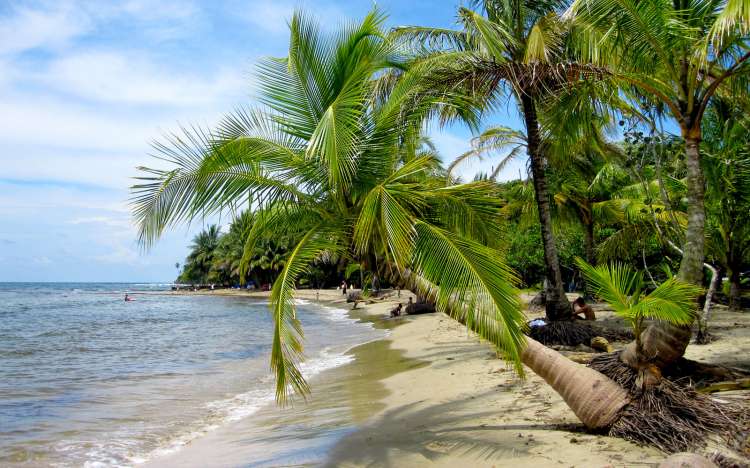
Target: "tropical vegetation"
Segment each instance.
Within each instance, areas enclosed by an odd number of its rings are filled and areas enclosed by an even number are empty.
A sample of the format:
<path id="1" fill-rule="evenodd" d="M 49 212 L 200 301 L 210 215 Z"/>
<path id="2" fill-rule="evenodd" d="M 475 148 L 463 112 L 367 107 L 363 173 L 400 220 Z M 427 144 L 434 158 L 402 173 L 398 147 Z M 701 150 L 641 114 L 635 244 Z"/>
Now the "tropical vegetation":
<path id="1" fill-rule="evenodd" d="M 304 356 L 303 335 L 293 302 L 296 287 L 332 285 L 355 274 L 372 285 L 387 284 L 411 289 L 497 347 L 521 375 L 525 365 L 551 384 L 585 425 L 629 437 L 641 429 L 637 420 L 650 419 L 650 431 L 678 421 L 689 431 L 718 429 L 729 413 L 721 413 L 710 427 L 695 420 L 707 412 L 670 409 L 668 418 L 653 412 L 659 398 L 713 408 L 712 403 L 681 391 L 654 393 L 665 371 L 684 355 L 696 316 L 706 321 L 713 300 L 725 300 L 740 309 L 750 262 L 750 141 L 749 137 L 750 7 L 738 0 L 556 0 L 484 0 L 458 9 L 456 29 L 407 26 L 385 30 L 386 16 L 378 10 L 327 35 L 305 12 L 292 16 L 288 56 L 262 59 L 257 68 L 258 104 L 229 113 L 216 128 L 186 131 L 154 145 L 170 169 L 145 169 L 133 190 L 133 211 L 143 245 L 149 246 L 174 224 L 228 212 L 236 218 L 223 236 L 214 225 L 196 237 L 179 279 L 234 284 L 252 280 L 273 283 L 270 306 L 275 325 L 271 358 L 279 402 L 310 389 L 298 366 Z M 633 326 L 635 341 L 604 366 L 583 367 L 528 337 L 518 287 L 543 289 L 547 321 L 567 324 L 572 318 L 566 291 L 582 290 L 604 300 Z M 467 154 L 440 156 L 427 136 L 435 124 L 467 125 L 476 135 Z M 455 176 L 460 163 L 475 157 L 498 157 L 495 169 L 468 182 Z M 494 109 L 514 103 L 522 129 L 491 122 Z M 498 181 L 506 162 L 526 156 L 529 170 L 517 180 Z M 662 448 L 681 449 L 696 438 L 659 438 Z M 702 315 L 696 298 L 708 287 Z M 717 284 L 727 274 L 725 293 Z"/>

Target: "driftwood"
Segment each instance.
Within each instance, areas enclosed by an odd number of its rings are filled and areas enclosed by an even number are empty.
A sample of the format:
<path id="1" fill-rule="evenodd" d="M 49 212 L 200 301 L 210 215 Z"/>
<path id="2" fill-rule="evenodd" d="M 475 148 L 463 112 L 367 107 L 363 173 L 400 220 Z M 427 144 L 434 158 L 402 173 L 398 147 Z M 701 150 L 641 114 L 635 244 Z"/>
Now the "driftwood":
<path id="1" fill-rule="evenodd" d="M 569 359 L 580 364 L 589 364 L 591 361 L 598 353 L 580 352 L 564 352 L 563 354 Z"/>
<path id="2" fill-rule="evenodd" d="M 750 389 L 750 378 L 732 381 L 728 381 L 715 383 L 705 387 L 696 390 L 701 393 L 713 393 L 726 391 L 743 390 Z"/>

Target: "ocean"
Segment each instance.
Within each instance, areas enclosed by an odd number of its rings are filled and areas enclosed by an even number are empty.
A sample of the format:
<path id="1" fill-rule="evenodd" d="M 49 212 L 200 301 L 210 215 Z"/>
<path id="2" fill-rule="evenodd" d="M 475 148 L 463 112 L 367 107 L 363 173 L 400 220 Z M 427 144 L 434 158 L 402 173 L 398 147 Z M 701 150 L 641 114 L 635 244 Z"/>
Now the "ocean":
<path id="1" fill-rule="evenodd" d="M 169 284 L 23 283 L 0 283 L 0 466 L 132 466 L 180 451 L 183 447 L 223 427 L 253 416 L 259 409 L 273 404 L 275 383 L 268 370 L 272 325 L 267 301 L 243 297 L 165 294 Z M 350 318 L 345 310 L 298 301 L 298 316 L 304 325 L 306 360 L 302 367 L 308 379 L 325 370 L 344 365 L 354 359 L 346 352 L 356 345 L 383 337 L 386 332 Z M 126 291 L 136 300 L 124 302 Z M 274 460 L 270 453 L 262 453 L 264 460 Z"/>

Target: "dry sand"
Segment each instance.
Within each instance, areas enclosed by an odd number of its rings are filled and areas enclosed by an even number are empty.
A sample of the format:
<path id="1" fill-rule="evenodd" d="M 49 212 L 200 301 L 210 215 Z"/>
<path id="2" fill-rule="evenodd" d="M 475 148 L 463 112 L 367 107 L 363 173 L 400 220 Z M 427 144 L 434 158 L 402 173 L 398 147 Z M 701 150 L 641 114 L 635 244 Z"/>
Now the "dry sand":
<path id="1" fill-rule="evenodd" d="M 417 467 L 426 466 L 464 467 L 505 466 L 606 467 L 656 466 L 666 457 L 656 449 L 640 447 L 619 439 L 587 433 L 561 399 L 544 381 L 529 371 L 524 381 L 497 358 L 492 348 L 467 332 L 464 327 L 440 313 L 389 319 L 389 325 L 396 325 L 381 351 L 383 360 L 371 354 L 357 355 L 360 367 L 356 375 L 363 379 L 370 378 L 377 391 L 377 404 L 370 404 L 357 423 L 358 430 L 347 435 L 330 449 L 327 465 L 348 467 L 369 466 Z M 720 339 L 708 345 L 688 347 L 687 357 L 701 361 L 750 369 L 750 313 L 729 313 L 720 306 L 715 312 L 711 326 Z M 417 363 L 405 371 L 367 374 L 390 360 L 386 355 L 409 358 Z M 329 302 L 344 303 L 340 291 L 300 291 L 298 297 Z M 384 301 L 363 306 L 359 313 L 383 318 L 395 304 L 393 297 Z M 599 307 L 598 319 L 613 323 L 613 315 Z M 250 453 L 237 453 L 231 459 L 239 461 L 238 457 L 251 457 Z M 216 291 L 208 294 L 247 294 L 235 291 L 222 292 Z M 398 301 L 407 301 L 405 292 Z M 268 293 L 252 293 L 261 297 Z"/>

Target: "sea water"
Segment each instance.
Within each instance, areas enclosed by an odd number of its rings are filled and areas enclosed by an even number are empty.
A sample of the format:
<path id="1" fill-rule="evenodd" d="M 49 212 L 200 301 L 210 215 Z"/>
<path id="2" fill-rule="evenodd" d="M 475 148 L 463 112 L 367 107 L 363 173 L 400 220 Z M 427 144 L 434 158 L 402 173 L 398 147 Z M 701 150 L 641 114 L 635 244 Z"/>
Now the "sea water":
<path id="1" fill-rule="evenodd" d="M 168 284 L 50 284 L 0 283 L 0 466 L 133 466 L 180 450 L 186 445 L 228 424 L 251 417 L 258 409 L 273 402 L 275 385 L 268 366 L 273 327 L 267 302 L 251 298 L 213 295 L 167 295 Z M 303 373 L 309 378 L 324 370 L 344 364 L 353 359 L 345 352 L 354 345 L 382 337 L 383 331 L 349 318 L 345 311 L 298 301 L 298 314 L 306 335 Z M 124 302 L 126 291 L 136 300 Z"/>

